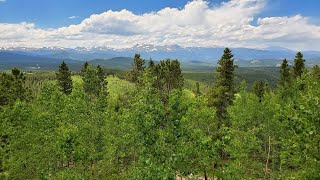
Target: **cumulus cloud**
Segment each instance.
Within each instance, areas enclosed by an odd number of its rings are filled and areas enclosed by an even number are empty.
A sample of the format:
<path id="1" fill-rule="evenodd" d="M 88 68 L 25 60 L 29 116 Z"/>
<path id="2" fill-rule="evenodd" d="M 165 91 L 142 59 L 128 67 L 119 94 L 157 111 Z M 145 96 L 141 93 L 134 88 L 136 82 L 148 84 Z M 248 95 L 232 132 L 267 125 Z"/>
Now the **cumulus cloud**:
<path id="1" fill-rule="evenodd" d="M 306 50 L 312 50 L 316 47 L 320 47 L 320 26 L 312 24 L 308 18 L 301 15 L 297 15 L 288 17 L 259 17 L 259 13 L 266 7 L 266 0 L 232 0 L 213 6 L 207 1 L 203 0 L 193 0 L 186 4 L 182 9 L 172 8 L 165 8 L 158 11 L 142 14 L 135 14 L 127 10 L 115 11 L 110 10 L 100 14 L 94 14 L 82 21 L 81 23 L 55 29 L 40 29 L 34 24 L 25 22 L 17 24 L 0 24 L 0 46 L 65 46 L 69 47 L 82 46 L 108 46 L 118 48 L 134 46 L 134 44 L 141 43 L 159 45 L 173 45 L 205 47 L 218 46 L 238 47 L 261 48 L 272 46 L 281 46 L 293 49 Z"/>

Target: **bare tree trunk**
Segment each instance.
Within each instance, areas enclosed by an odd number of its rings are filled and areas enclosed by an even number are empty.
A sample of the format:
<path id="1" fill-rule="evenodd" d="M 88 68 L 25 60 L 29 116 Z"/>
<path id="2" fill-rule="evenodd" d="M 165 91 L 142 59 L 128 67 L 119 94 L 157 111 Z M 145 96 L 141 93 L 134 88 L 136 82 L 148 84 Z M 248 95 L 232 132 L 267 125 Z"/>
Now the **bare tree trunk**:
<path id="1" fill-rule="evenodd" d="M 205 180 L 208 180 L 207 175 L 206 169 L 204 169 L 204 174 Z"/>
<path id="2" fill-rule="evenodd" d="M 271 138 L 269 135 L 268 142 L 268 151 L 267 158 L 265 166 L 265 177 L 267 177 L 268 171 L 268 167 L 270 155 L 271 148 L 271 144 L 270 140 L 271 142 Z"/>

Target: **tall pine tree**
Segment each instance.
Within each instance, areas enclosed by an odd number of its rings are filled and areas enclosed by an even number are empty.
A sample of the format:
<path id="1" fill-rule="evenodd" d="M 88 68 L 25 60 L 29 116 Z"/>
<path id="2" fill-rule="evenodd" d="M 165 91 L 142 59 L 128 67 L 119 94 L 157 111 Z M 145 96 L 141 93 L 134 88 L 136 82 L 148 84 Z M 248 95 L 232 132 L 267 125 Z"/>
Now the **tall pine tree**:
<path id="1" fill-rule="evenodd" d="M 106 96 L 107 94 L 107 84 L 105 72 L 103 70 L 100 66 L 99 64 L 96 69 L 96 73 L 98 77 L 99 81 L 100 85 L 99 83 L 100 90 L 103 94 L 104 95 Z"/>
<path id="2" fill-rule="evenodd" d="M 233 54 L 229 48 L 225 48 L 224 53 L 218 63 L 216 79 L 212 87 L 209 91 L 208 98 L 208 102 L 209 106 L 214 106 L 216 109 L 217 116 L 219 121 L 218 124 L 218 129 L 222 124 L 226 124 L 227 118 L 227 107 L 232 104 L 234 97 L 235 90 L 234 83 L 234 71 L 236 67 L 234 64 Z"/>
<path id="3" fill-rule="evenodd" d="M 305 68 L 305 63 L 304 65 L 305 60 L 303 58 L 303 54 L 300 52 L 299 51 L 296 55 L 294 60 L 293 75 L 295 78 L 300 77 L 301 77 L 302 74 Z"/>
<path id="4" fill-rule="evenodd" d="M 83 75 L 84 74 L 86 70 L 89 65 L 90 64 L 86 61 L 83 66 L 81 70 L 81 75 Z"/>
<path id="5" fill-rule="evenodd" d="M 199 82 L 196 82 L 196 90 L 194 92 L 196 96 L 200 96 L 201 95 L 200 86 Z"/>
<path id="6" fill-rule="evenodd" d="M 63 61 L 59 67 L 59 71 L 60 72 L 56 73 L 56 77 L 58 82 L 58 84 L 60 87 L 61 92 L 62 92 L 68 95 L 69 94 L 72 92 L 72 84 L 71 73 L 66 63 Z"/>
<path id="7" fill-rule="evenodd" d="M 129 72 L 128 76 L 128 80 L 134 83 L 139 83 L 139 79 L 140 79 L 143 73 L 145 68 L 144 63 L 145 65 L 145 60 L 141 58 L 140 54 L 135 54 L 135 55 L 132 66 L 133 66 L 133 69 Z"/>
<path id="8" fill-rule="evenodd" d="M 283 86 L 284 85 L 289 81 L 290 77 L 290 70 L 288 62 L 286 59 L 284 59 L 281 65 L 280 72 L 280 79 L 279 84 Z"/>
<path id="9" fill-rule="evenodd" d="M 83 85 L 84 91 L 88 94 L 98 96 L 102 94 L 100 93 L 104 93 L 106 96 L 106 90 L 107 82 L 106 82 L 104 73 L 102 68 L 98 65 L 96 69 L 93 68 L 92 65 L 88 65 L 83 75 Z"/>
<path id="10" fill-rule="evenodd" d="M 262 100 L 265 94 L 269 89 L 269 87 L 268 83 L 261 80 L 257 81 L 255 81 L 252 87 L 252 92 L 259 98 L 259 102 L 262 102 Z"/>
<path id="11" fill-rule="evenodd" d="M 103 82 L 105 77 L 103 69 L 99 66 L 101 65 L 98 65 L 96 69 L 96 71 L 97 75 L 101 82 Z"/>

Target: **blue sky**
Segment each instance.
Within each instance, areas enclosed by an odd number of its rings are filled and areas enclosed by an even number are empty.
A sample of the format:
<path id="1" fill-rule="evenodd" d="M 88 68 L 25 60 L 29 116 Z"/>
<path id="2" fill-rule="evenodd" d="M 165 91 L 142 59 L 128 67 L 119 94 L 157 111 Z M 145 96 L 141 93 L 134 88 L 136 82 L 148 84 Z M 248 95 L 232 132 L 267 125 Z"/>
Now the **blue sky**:
<path id="1" fill-rule="evenodd" d="M 108 10 L 118 11 L 123 9 L 127 9 L 135 13 L 139 14 L 153 11 L 157 11 L 163 8 L 168 7 L 182 7 L 189 1 L 185 0 L 161 0 L 157 1 L 147 0 L 140 0 L 136 1 L 132 0 L 8 0 L 0 6 L 0 22 L 4 22 L 8 23 L 25 21 L 30 22 L 36 22 L 38 26 L 45 27 L 58 27 L 68 25 L 77 22 L 79 22 L 85 18 L 89 17 L 90 15 L 104 12 Z M 78 18 L 71 20 L 67 18 L 72 16 L 76 16 Z"/>
<path id="2" fill-rule="evenodd" d="M 208 1 L 202 0 L 97 0 L 0 0 L 0 31 L 16 30 L 17 34 L 8 33 L 7 37 L 2 38 L 2 42 L 11 45 L 41 46 L 45 45 L 50 46 L 64 44 L 74 44 L 86 46 L 97 45 L 120 47 L 133 45 L 137 40 L 141 43 L 151 43 L 163 45 L 176 43 L 185 46 L 224 46 L 227 42 L 234 46 L 262 48 L 272 46 L 285 46 L 290 45 L 292 49 L 311 49 L 319 44 L 312 42 L 319 39 L 320 12 L 319 14 L 320 1 L 314 0 L 215 0 Z M 25 42 L 29 33 L 33 35 L 32 31 L 42 33 L 41 42 L 35 41 L 32 45 Z M 165 8 L 171 9 L 170 14 L 177 19 L 169 23 L 165 22 L 172 20 L 163 13 L 160 18 L 151 15 L 165 12 Z M 91 42 L 86 44 L 81 43 L 91 37 L 102 38 L 110 38 L 110 41 L 100 41 L 96 43 Z M 309 26 L 305 31 L 294 32 L 288 29 L 299 26 Z M 236 32 L 231 39 L 223 41 L 222 38 L 227 31 Z M 115 45 L 108 42 L 126 41 L 128 42 Z M 302 44 L 299 40 L 308 41 L 309 45 Z M 278 28 L 282 31 L 272 31 L 271 27 Z M 157 23 L 158 27 L 154 28 L 151 23 Z M 187 32 L 180 33 L 184 26 Z M 244 37 L 248 34 L 253 34 L 252 37 Z M 145 13 L 153 17 L 144 17 Z M 94 13 L 98 17 L 91 18 Z M 185 20 L 190 16 L 190 22 Z M 275 22 L 278 26 L 271 26 Z M 168 28 L 172 31 L 164 32 Z M 261 45 L 261 38 L 265 40 Z M 207 43 L 203 40 L 212 40 Z M 177 11 L 171 10 L 178 7 Z M 236 12 L 239 15 L 231 15 Z M 146 28 L 140 28 L 142 24 Z M 209 28 L 213 30 L 205 32 Z M 314 35 L 309 37 L 308 33 Z M 202 18 L 207 20 L 202 22 Z M 221 31 L 216 31 L 217 27 Z M 222 12 L 226 11 L 227 15 Z"/>
<path id="3" fill-rule="evenodd" d="M 83 19 L 88 17 L 93 14 L 97 14 L 109 10 L 118 11 L 123 9 L 127 9 L 136 14 L 141 14 L 153 11 L 157 11 L 166 7 L 171 7 L 182 8 L 189 0 L 7 0 L 4 2 L 0 3 L 0 23 L 15 23 L 24 21 L 27 22 L 34 22 L 41 27 L 59 27 L 81 22 Z M 320 1 L 316 0 L 268 0 L 268 5 L 266 9 L 263 10 L 259 16 L 263 17 L 276 16 L 290 16 L 299 14 L 316 19 L 320 17 L 319 9 L 320 7 Z M 210 4 L 218 4 L 224 1 L 222 0 L 211 0 Z M 67 19 L 73 16 L 78 17 L 73 19 Z"/>

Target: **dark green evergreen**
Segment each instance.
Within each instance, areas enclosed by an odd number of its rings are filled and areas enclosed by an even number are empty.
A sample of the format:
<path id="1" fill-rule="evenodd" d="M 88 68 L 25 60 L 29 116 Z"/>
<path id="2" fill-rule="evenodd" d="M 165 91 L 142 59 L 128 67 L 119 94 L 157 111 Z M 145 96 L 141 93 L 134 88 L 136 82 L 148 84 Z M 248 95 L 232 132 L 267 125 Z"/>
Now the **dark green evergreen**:
<path id="1" fill-rule="evenodd" d="M 145 60 L 141 58 L 140 54 L 135 54 L 132 66 L 132 70 L 128 73 L 128 80 L 134 83 L 140 83 L 140 78 L 141 78 L 145 68 Z"/>
<path id="2" fill-rule="evenodd" d="M 73 85 L 71 77 L 71 73 L 66 63 L 63 61 L 59 67 L 59 70 L 57 74 L 56 72 L 56 77 L 58 82 L 59 88 L 60 86 L 60 91 L 68 95 L 69 94 L 72 92 L 72 85 Z"/>
<path id="3" fill-rule="evenodd" d="M 102 68 L 98 65 L 95 69 L 91 66 L 93 65 L 88 65 L 85 72 L 84 73 L 82 78 L 83 80 L 83 85 L 84 91 L 88 94 L 94 95 L 96 96 L 103 95 L 101 94 L 102 92 L 105 96 L 107 92 L 106 88 L 107 84 L 107 82 L 105 79 L 105 74 Z"/>
<path id="4" fill-rule="evenodd" d="M 262 102 L 262 100 L 265 94 L 269 89 L 269 85 L 265 82 L 261 80 L 254 82 L 253 86 L 252 87 L 252 92 L 259 98 L 259 102 Z"/>
<path id="5" fill-rule="evenodd" d="M 294 61 L 293 72 L 293 76 L 294 78 L 301 77 L 302 74 L 305 69 L 305 60 L 303 58 L 303 54 L 300 52 L 298 52 L 295 57 Z"/>
<path id="6" fill-rule="evenodd" d="M 86 70 L 89 65 L 89 64 L 86 60 L 85 63 L 84 63 L 82 68 L 81 71 L 81 75 L 83 75 L 86 71 Z"/>
<path id="7" fill-rule="evenodd" d="M 155 67 L 155 63 L 151 58 L 148 65 L 148 68 L 154 69 Z"/>
<path id="8" fill-rule="evenodd" d="M 199 82 L 196 82 L 196 90 L 194 92 L 196 96 L 200 96 L 201 95 L 200 86 Z"/>
<path id="9" fill-rule="evenodd" d="M 209 106 L 212 106 L 216 108 L 217 112 L 217 116 L 219 120 L 218 127 L 219 127 L 227 121 L 227 107 L 231 105 L 233 101 L 234 97 L 235 90 L 234 79 L 234 71 L 236 67 L 234 64 L 233 54 L 229 48 L 225 48 L 224 53 L 218 63 L 219 66 L 216 69 L 217 73 L 216 76 L 216 80 L 213 85 L 210 89 L 208 93 L 208 102 Z"/>
<path id="10" fill-rule="evenodd" d="M 289 82 L 290 78 L 290 70 L 288 62 L 286 59 L 284 59 L 281 65 L 280 70 L 280 77 L 279 84 L 283 86 L 287 83 Z"/>
<path id="11" fill-rule="evenodd" d="M 11 69 L 11 74 L 5 73 L 1 73 L 0 76 L 0 106 L 6 105 L 16 101 L 18 99 L 23 100 L 27 100 L 29 96 L 29 92 L 25 85 L 26 81 L 26 78 L 23 72 L 16 68 Z"/>
<path id="12" fill-rule="evenodd" d="M 160 84 L 158 88 L 165 93 L 168 94 L 174 89 L 181 89 L 183 86 L 184 82 L 181 68 L 180 67 L 180 63 L 178 60 L 174 60 L 166 59 L 168 60 L 163 60 L 158 64 L 157 65 L 158 73 Z"/>

